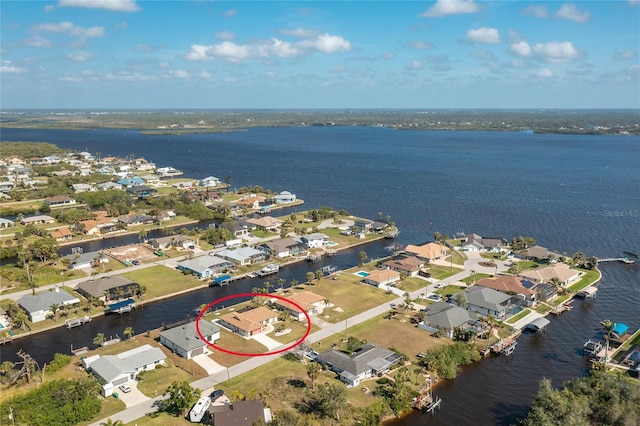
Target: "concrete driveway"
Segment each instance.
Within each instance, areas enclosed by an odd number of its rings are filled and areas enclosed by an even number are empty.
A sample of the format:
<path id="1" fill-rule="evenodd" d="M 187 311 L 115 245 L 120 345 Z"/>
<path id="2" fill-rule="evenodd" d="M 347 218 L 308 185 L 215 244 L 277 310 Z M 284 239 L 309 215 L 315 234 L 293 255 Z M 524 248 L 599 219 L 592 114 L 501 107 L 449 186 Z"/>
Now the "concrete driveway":
<path id="1" fill-rule="evenodd" d="M 118 388 L 115 392 L 118 394 L 118 398 L 123 402 L 124 402 L 127 408 L 131 407 L 151 399 L 145 395 L 137 389 L 138 381 L 134 381 L 129 383 L 128 384 L 132 390 L 128 393 L 125 393 Z"/>
<path id="2" fill-rule="evenodd" d="M 260 334 L 250 337 L 265 346 L 270 351 L 280 346 L 282 346 L 282 343 L 276 341 L 270 337 L 263 333 L 260 333 Z"/>
<path id="3" fill-rule="evenodd" d="M 206 353 L 192 357 L 192 360 L 207 371 L 208 375 L 211 375 L 221 371 L 225 370 L 225 368 L 217 363 L 208 356 L 209 352 L 207 351 Z"/>

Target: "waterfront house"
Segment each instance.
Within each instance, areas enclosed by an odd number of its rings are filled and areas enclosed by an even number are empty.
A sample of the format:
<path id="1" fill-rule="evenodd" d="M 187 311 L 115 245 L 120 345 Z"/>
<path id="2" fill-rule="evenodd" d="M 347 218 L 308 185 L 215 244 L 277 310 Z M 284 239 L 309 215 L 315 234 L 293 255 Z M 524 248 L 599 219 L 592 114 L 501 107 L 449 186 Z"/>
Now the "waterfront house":
<path id="1" fill-rule="evenodd" d="M 241 247 L 232 249 L 229 248 L 217 253 L 217 256 L 235 263 L 241 265 L 245 265 L 254 264 L 267 259 L 268 254 L 264 252 L 251 247 Z"/>
<path id="2" fill-rule="evenodd" d="M 405 252 L 412 254 L 421 259 L 427 262 L 430 262 L 435 260 L 444 259 L 447 253 L 447 248 L 441 244 L 433 243 L 429 243 L 419 246 L 413 245 L 409 245 L 405 248 Z"/>
<path id="3" fill-rule="evenodd" d="M 367 284 L 379 287 L 379 286 L 384 285 L 395 285 L 401 278 L 399 272 L 389 269 L 385 269 L 383 270 L 376 270 L 372 271 L 365 277 L 363 281 Z"/>
<path id="4" fill-rule="evenodd" d="M 324 248 L 328 246 L 329 240 L 329 236 L 318 232 L 319 233 L 314 233 L 302 236 L 301 241 L 305 244 L 308 249 L 319 248 Z"/>
<path id="5" fill-rule="evenodd" d="M 363 234 L 369 233 L 373 231 L 373 221 L 366 219 L 355 219 L 354 222 L 354 226 L 353 224 L 352 229 L 356 228 L 358 229 L 360 233 L 365 233 Z"/>
<path id="6" fill-rule="evenodd" d="M 75 193 L 87 192 L 91 192 L 96 191 L 96 189 L 93 185 L 80 183 L 78 184 L 73 184 L 70 186 L 71 190 Z"/>
<path id="7" fill-rule="evenodd" d="M 50 197 L 44 199 L 45 204 L 51 207 L 70 205 L 76 204 L 76 200 L 72 198 L 65 195 L 58 195 Z"/>
<path id="8" fill-rule="evenodd" d="M 204 279 L 209 278 L 216 274 L 222 273 L 235 268 L 235 264 L 225 259 L 223 259 L 217 256 L 205 255 L 190 260 L 186 260 L 178 263 L 178 269 L 182 271 L 187 271 L 194 275 L 200 279 Z"/>
<path id="9" fill-rule="evenodd" d="M 128 227 L 146 224 L 150 224 L 154 223 L 154 218 L 145 214 L 141 214 L 139 215 L 125 216 L 117 218 L 116 221 Z"/>
<path id="10" fill-rule="evenodd" d="M 535 283 L 549 283 L 553 278 L 557 278 L 562 286 L 566 288 L 572 283 L 579 279 L 581 275 L 580 271 L 574 269 L 563 263 L 555 263 L 555 264 L 524 271 L 518 274 L 521 277 L 527 279 Z"/>
<path id="11" fill-rule="evenodd" d="M 420 270 L 424 265 L 424 261 L 421 260 L 414 256 L 399 256 L 391 259 L 383 263 L 382 266 L 383 269 L 387 269 L 403 273 L 408 276 L 416 276 Z"/>
<path id="12" fill-rule="evenodd" d="M 103 253 L 95 251 L 93 252 L 84 252 L 81 250 L 73 252 L 72 248 L 72 254 L 64 256 L 64 258 L 70 259 L 69 269 L 83 269 L 95 267 L 101 264 L 109 262 L 109 257 Z"/>
<path id="13" fill-rule="evenodd" d="M 68 227 L 64 226 L 66 227 L 61 227 L 56 229 L 49 232 L 49 235 L 57 241 L 62 242 L 69 240 L 73 238 L 73 234 Z"/>
<path id="14" fill-rule="evenodd" d="M 53 305 L 57 305 L 59 308 L 72 306 L 80 303 L 80 299 L 72 295 L 56 286 L 53 290 L 40 293 L 36 295 L 24 295 L 17 300 L 18 305 L 25 310 L 31 322 L 39 322 L 45 320 L 52 313 L 51 309 Z"/>
<path id="15" fill-rule="evenodd" d="M 94 374 L 100 383 L 102 395 L 106 397 L 112 395 L 116 391 L 118 386 L 134 381 L 140 372 L 154 370 L 157 366 L 165 364 L 166 357 L 160 348 L 145 344 L 145 345 L 114 355 L 96 355 L 81 359 L 84 368 L 88 371 Z"/>
<path id="16" fill-rule="evenodd" d="M 302 242 L 300 238 L 283 238 L 281 239 L 271 240 L 262 245 L 269 251 L 271 256 L 278 258 L 283 258 L 302 254 L 306 252 L 306 245 Z"/>
<path id="17" fill-rule="evenodd" d="M 199 185 L 199 186 L 204 187 L 216 187 L 221 185 L 221 182 L 219 178 L 211 176 L 205 178 L 200 180 Z"/>
<path id="18" fill-rule="evenodd" d="M 560 256 L 558 256 L 544 247 L 539 245 L 534 245 L 536 246 L 529 247 L 519 252 L 516 252 L 514 256 L 525 259 L 532 259 L 542 263 L 552 262 L 550 261 L 556 259 Z"/>
<path id="19" fill-rule="evenodd" d="M 210 322 L 205 320 L 201 320 L 198 325 L 201 334 L 206 340 L 206 342 L 202 340 L 196 329 L 196 322 L 192 322 L 160 332 L 160 342 L 174 353 L 186 359 L 190 359 L 198 355 L 204 354 L 207 346 L 207 342 L 213 343 L 220 339 L 220 328 Z"/>
<path id="20" fill-rule="evenodd" d="M 402 361 L 402 356 L 390 350 L 374 345 L 369 342 L 350 355 L 334 349 L 318 354 L 317 361 L 328 369 L 338 374 L 341 381 L 347 384 L 348 387 L 358 386 L 362 380 L 371 377 L 383 375 L 395 365 Z"/>
<path id="21" fill-rule="evenodd" d="M 93 235 L 104 234 L 117 231 L 119 228 L 118 224 L 111 220 L 105 219 L 97 219 L 95 220 L 86 220 L 80 222 L 80 226 L 83 232 L 87 235 Z"/>
<path id="22" fill-rule="evenodd" d="M 321 314 L 326 305 L 326 300 L 323 296 L 307 291 L 301 291 L 291 294 L 287 294 L 286 297 L 287 301 L 277 299 L 273 299 L 272 302 L 277 309 L 289 313 L 290 316 L 299 321 L 306 321 L 306 317 L 303 312 L 293 304 L 286 302 L 290 301 L 298 304 L 308 315 Z"/>
<path id="23" fill-rule="evenodd" d="M 157 192 L 156 189 L 149 187 L 145 185 L 138 185 L 136 186 L 130 187 L 126 189 L 126 192 L 137 197 L 139 199 L 145 199 L 149 197 L 151 195 Z"/>
<path id="24" fill-rule="evenodd" d="M 118 190 L 122 190 L 123 188 L 124 187 L 120 184 L 115 182 L 107 182 L 99 184 L 98 183 L 97 188 L 100 190 L 111 190 L 113 189 Z"/>
<path id="25" fill-rule="evenodd" d="M 420 328 L 430 332 L 442 332 L 446 338 L 454 338 L 454 329 L 459 327 L 464 328 L 470 322 L 477 319 L 477 315 L 462 308 L 443 301 L 439 301 L 429 306 L 425 309 L 425 319 L 417 326 Z"/>
<path id="26" fill-rule="evenodd" d="M 223 315 L 218 319 L 219 324 L 224 327 L 244 337 L 248 337 L 256 335 L 267 330 L 268 325 L 276 323 L 279 314 L 267 308 L 262 306 L 257 308 L 252 309 L 242 312 L 234 312 Z"/>
<path id="27" fill-rule="evenodd" d="M 141 177 L 142 180 L 145 185 L 157 185 L 161 182 L 160 181 L 159 177 L 155 175 L 150 174 Z"/>
<path id="28" fill-rule="evenodd" d="M 16 226 L 16 223 L 13 221 L 9 219 L 4 218 L 0 218 L 0 229 L 14 227 L 12 226 Z"/>
<path id="29" fill-rule="evenodd" d="M 24 217 L 21 221 L 20 223 L 24 225 L 33 224 L 48 224 L 53 223 L 56 221 L 53 217 L 45 215 L 35 215 L 37 216 Z"/>
<path id="30" fill-rule="evenodd" d="M 145 182 L 142 178 L 135 176 L 131 178 L 126 178 L 120 179 L 117 183 L 128 189 L 134 187 L 143 185 Z M 126 170 L 121 170 L 124 171 Z"/>
<path id="31" fill-rule="evenodd" d="M 461 245 L 461 251 L 488 252 L 499 253 L 508 246 L 508 242 L 506 239 L 499 237 L 481 237 L 480 235 L 472 233 L 465 236 Z"/>
<path id="32" fill-rule="evenodd" d="M 251 218 L 247 220 L 248 223 L 256 226 L 257 228 L 273 232 L 277 232 L 282 224 L 282 221 L 273 217 L 269 216 L 264 216 L 257 218 Z"/>
<path id="33" fill-rule="evenodd" d="M 261 196 L 250 196 L 237 201 L 236 205 L 240 207 L 244 207 L 254 209 L 259 209 L 261 204 L 265 203 L 265 198 Z"/>
<path id="34" fill-rule="evenodd" d="M 518 301 L 520 301 L 527 306 L 533 306 L 536 302 L 536 284 L 532 282 L 519 277 L 504 275 L 505 276 L 489 277 L 483 278 L 476 282 L 475 285 L 490 288 L 508 295 L 515 295 Z"/>
<path id="35" fill-rule="evenodd" d="M 291 193 L 287 191 L 283 191 L 274 197 L 273 196 L 273 201 L 277 204 L 287 204 L 292 203 L 296 201 L 296 195 Z"/>
<path id="36" fill-rule="evenodd" d="M 177 216 L 177 214 L 173 211 L 175 210 L 163 210 L 159 212 L 159 217 L 155 217 L 159 222 L 169 220 L 175 220 Z"/>
<path id="37" fill-rule="evenodd" d="M 265 407 L 262 400 L 244 400 L 222 404 L 213 404 L 208 408 L 213 421 L 212 425 L 219 426 L 252 426 L 256 424 L 270 424 L 273 420 L 271 412 L 269 408 Z"/>
<path id="38" fill-rule="evenodd" d="M 113 275 L 82 282 L 77 285 L 76 290 L 78 293 L 87 298 L 93 297 L 98 299 L 104 301 L 118 297 L 122 298 L 132 296 L 139 287 L 138 284 L 120 275 Z"/>
<path id="39" fill-rule="evenodd" d="M 192 239 L 185 235 L 172 235 L 168 236 L 156 238 L 149 240 L 149 244 L 156 250 L 160 249 L 161 250 L 179 248 L 177 249 L 192 250 L 195 248 L 195 244 Z"/>
<path id="40" fill-rule="evenodd" d="M 473 285 L 464 291 L 463 296 L 466 301 L 466 306 L 467 310 L 486 316 L 490 315 L 500 320 L 504 320 L 512 309 L 514 304 L 512 302 L 513 296 L 502 293 L 493 289 L 476 285 Z"/>

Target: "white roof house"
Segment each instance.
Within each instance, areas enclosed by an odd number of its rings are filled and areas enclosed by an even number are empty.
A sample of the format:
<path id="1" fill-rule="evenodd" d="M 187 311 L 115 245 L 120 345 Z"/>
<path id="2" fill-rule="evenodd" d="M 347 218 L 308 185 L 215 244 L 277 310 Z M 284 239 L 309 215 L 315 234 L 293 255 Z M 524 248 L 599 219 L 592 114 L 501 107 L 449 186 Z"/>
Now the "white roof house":
<path id="1" fill-rule="evenodd" d="M 46 291 L 34 296 L 32 295 L 26 295 L 21 297 L 17 302 L 27 313 L 31 322 L 37 322 L 45 320 L 51 311 L 51 308 L 54 304 L 60 307 L 70 305 L 79 304 L 81 300 L 77 297 L 72 295 L 67 292 L 56 287 L 53 291 Z"/>
<path id="2" fill-rule="evenodd" d="M 255 263 L 264 260 L 266 260 L 267 256 L 264 252 L 251 247 L 241 247 L 234 249 L 226 249 L 218 253 L 217 252 L 217 256 L 231 261 L 241 265 L 245 265 Z"/>
<path id="3" fill-rule="evenodd" d="M 329 242 L 329 236 L 322 233 L 314 233 L 306 235 L 301 237 L 301 241 L 309 248 L 322 248 L 327 246 Z"/>
<path id="4" fill-rule="evenodd" d="M 133 381 L 141 371 L 149 371 L 155 369 L 157 365 L 164 365 L 166 356 L 160 348 L 154 347 L 147 344 L 116 355 L 107 355 L 103 356 L 97 355 L 83 359 L 83 365 L 87 371 L 91 371 L 98 379 L 102 387 L 102 394 L 105 396 L 111 396 L 118 386 Z"/>

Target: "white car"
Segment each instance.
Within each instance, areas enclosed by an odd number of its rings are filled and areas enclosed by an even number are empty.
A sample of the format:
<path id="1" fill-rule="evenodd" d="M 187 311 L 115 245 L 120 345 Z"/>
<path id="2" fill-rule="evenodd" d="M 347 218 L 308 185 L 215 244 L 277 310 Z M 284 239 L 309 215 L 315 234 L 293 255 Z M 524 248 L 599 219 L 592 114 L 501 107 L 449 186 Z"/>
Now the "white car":
<path id="1" fill-rule="evenodd" d="M 435 288 L 438 289 L 443 288 L 444 286 L 444 284 L 443 283 L 440 283 L 436 284 Z"/>
<path id="2" fill-rule="evenodd" d="M 129 393 L 131 390 L 130 386 L 126 384 L 122 384 L 124 385 L 120 385 L 119 388 L 122 392 L 127 393 Z"/>

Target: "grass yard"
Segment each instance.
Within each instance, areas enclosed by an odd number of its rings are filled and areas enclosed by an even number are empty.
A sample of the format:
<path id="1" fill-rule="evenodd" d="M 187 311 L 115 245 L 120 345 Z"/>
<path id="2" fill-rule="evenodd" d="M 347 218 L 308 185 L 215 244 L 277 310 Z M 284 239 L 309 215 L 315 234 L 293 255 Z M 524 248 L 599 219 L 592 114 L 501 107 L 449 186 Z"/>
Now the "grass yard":
<path id="1" fill-rule="evenodd" d="M 275 331 L 268 334 L 268 336 L 277 341 L 283 344 L 290 343 L 297 341 L 303 337 L 307 329 L 307 325 L 298 321 L 293 320 L 289 318 L 284 323 L 284 328 L 291 329 L 291 332 L 287 334 L 279 336 L 275 336 Z M 319 328 L 313 325 L 312 325 L 310 333 L 312 333 L 319 330 Z M 283 323 L 279 322 L 273 325 L 277 327 Z"/>
<path id="2" fill-rule="evenodd" d="M 409 292 L 413 292 L 422 288 L 426 287 L 429 283 L 422 279 L 415 277 L 407 277 L 406 279 L 397 283 L 396 287 L 404 291 Z"/>
<path id="3" fill-rule="evenodd" d="M 465 260 L 467 260 L 467 258 L 465 254 L 456 250 L 451 250 L 451 256 L 448 257 L 444 260 L 449 261 L 451 261 L 451 257 L 453 257 L 453 263 L 459 265 L 464 265 Z"/>
<path id="4" fill-rule="evenodd" d="M 452 285 L 448 285 L 434 292 L 442 296 L 449 294 L 453 295 L 459 293 L 464 292 L 465 288 L 458 286 Z"/>
<path id="5" fill-rule="evenodd" d="M 584 273 L 584 274 L 580 280 L 567 289 L 571 292 L 578 292 L 583 289 L 593 284 L 598 281 L 601 277 L 600 271 L 596 269 L 595 270 L 577 269 L 579 270 Z"/>
<path id="6" fill-rule="evenodd" d="M 180 426 L 193 425 L 186 418 L 180 417 L 175 417 L 166 413 L 158 413 L 151 416 L 147 415 L 143 417 L 137 419 L 129 423 L 126 423 L 127 426 Z"/>
<path id="7" fill-rule="evenodd" d="M 99 413 L 91 420 L 86 422 L 82 422 L 77 425 L 81 426 L 85 426 L 93 423 L 98 420 L 114 415 L 123 410 L 126 409 L 126 405 L 120 400 L 113 397 L 100 397 L 101 401 L 101 409 Z"/>
<path id="8" fill-rule="evenodd" d="M 552 307 L 544 303 L 540 303 L 533 309 L 537 312 L 543 315 L 553 309 Z"/>
<path id="9" fill-rule="evenodd" d="M 490 274 L 481 273 L 477 273 L 460 280 L 468 285 L 472 284 L 483 278 L 490 277 L 494 276 Z"/>
<path id="10" fill-rule="evenodd" d="M 203 286 L 205 282 L 198 280 L 192 276 L 183 274 L 177 270 L 173 270 L 163 266 L 158 265 L 122 274 L 122 276 L 146 287 L 145 299 L 149 299 L 166 295 L 184 290 L 191 289 Z"/>
<path id="11" fill-rule="evenodd" d="M 428 272 L 431 273 L 431 277 L 437 280 L 441 280 L 447 278 L 456 274 L 464 270 L 459 268 L 454 267 L 435 265 L 431 264 L 429 267 Z"/>
<path id="12" fill-rule="evenodd" d="M 511 324 L 512 324 L 523 318 L 531 312 L 531 310 L 529 309 L 524 309 L 524 310 L 515 315 L 507 320 L 506 323 Z"/>
<path id="13" fill-rule="evenodd" d="M 158 366 L 155 370 L 146 372 L 139 373 L 138 378 L 138 389 L 144 394 L 149 397 L 155 397 L 157 392 L 158 395 L 163 394 L 168 387 L 175 381 L 180 381 L 185 380 L 189 382 L 193 381 L 195 379 L 192 374 L 168 362 L 166 366 Z"/>
<path id="14" fill-rule="evenodd" d="M 239 335 L 231 332 L 221 327 L 221 337 L 219 341 L 216 341 L 216 346 L 226 350 L 245 353 L 264 353 L 268 351 L 267 348 L 258 342 L 252 339 L 246 339 Z M 244 361 L 248 358 L 226 353 L 211 347 L 210 349 L 213 353 L 208 356 L 214 361 L 222 366 L 229 367 Z"/>

